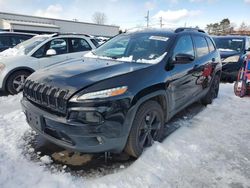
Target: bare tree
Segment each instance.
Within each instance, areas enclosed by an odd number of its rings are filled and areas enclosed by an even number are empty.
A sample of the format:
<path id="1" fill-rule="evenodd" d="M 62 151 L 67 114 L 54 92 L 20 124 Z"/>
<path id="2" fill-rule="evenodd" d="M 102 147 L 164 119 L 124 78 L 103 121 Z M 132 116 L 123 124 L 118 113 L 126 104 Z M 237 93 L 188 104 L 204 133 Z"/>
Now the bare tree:
<path id="1" fill-rule="evenodd" d="M 247 29 L 247 24 L 246 26 L 245 22 L 242 22 L 239 28 L 240 35 L 241 33 L 242 35 L 246 33 Z"/>
<path id="2" fill-rule="evenodd" d="M 105 24 L 107 22 L 107 18 L 105 14 L 105 13 L 100 12 L 96 12 L 94 13 L 92 18 L 94 23 L 99 24 Z"/>

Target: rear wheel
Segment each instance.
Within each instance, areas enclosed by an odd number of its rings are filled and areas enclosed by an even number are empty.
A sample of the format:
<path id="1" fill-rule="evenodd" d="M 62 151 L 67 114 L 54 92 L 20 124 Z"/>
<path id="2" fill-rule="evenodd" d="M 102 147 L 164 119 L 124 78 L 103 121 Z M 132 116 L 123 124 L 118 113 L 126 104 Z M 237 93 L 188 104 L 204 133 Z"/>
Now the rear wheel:
<path id="1" fill-rule="evenodd" d="M 214 79 L 213 80 L 209 90 L 205 97 L 201 99 L 201 103 L 205 105 L 210 104 L 212 103 L 213 99 L 217 98 L 218 96 L 219 89 L 220 79 L 219 75 L 215 75 Z"/>
<path id="2" fill-rule="evenodd" d="M 30 72 L 26 71 L 18 71 L 11 74 L 6 83 L 7 84 L 6 87 L 8 92 L 13 95 L 18 93 L 21 92 L 24 86 L 25 81 L 30 74 Z"/>
<path id="3" fill-rule="evenodd" d="M 152 145 L 154 141 L 161 141 L 163 137 L 164 121 L 164 116 L 163 111 L 160 105 L 160 104 L 155 101 L 147 101 L 139 107 L 132 125 L 125 150 L 127 154 L 136 158 L 140 156 L 144 149 Z"/>

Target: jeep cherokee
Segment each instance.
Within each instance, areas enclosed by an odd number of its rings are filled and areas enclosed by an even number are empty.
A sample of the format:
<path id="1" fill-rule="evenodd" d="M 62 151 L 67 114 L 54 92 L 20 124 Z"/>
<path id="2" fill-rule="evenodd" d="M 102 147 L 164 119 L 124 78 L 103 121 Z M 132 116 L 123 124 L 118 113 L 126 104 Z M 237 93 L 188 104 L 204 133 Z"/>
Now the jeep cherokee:
<path id="1" fill-rule="evenodd" d="M 27 80 L 24 86 L 22 104 L 23 110 L 26 115 L 28 124 L 37 132 L 52 142 L 71 150 L 75 151 L 91 153 L 108 151 L 117 153 L 124 151 L 134 157 L 139 157 L 145 148 L 152 145 L 153 141 L 161 141 L 163 137 L 163 130 L 165 123 L 178 112 L 194 102 L 200 100 L 205 104 L 209 104 L 217 97 L 222 66 L 219 53 L 216 48 L 212 39 L 202 30 L 186 28 L 179 28 L 174 31 L 156 30 L 148 30 L 132 33 L 127 33 L 116 36 L 95 50 L 89 53 L 82 59 L 64 63 L 35 72 Z"/>

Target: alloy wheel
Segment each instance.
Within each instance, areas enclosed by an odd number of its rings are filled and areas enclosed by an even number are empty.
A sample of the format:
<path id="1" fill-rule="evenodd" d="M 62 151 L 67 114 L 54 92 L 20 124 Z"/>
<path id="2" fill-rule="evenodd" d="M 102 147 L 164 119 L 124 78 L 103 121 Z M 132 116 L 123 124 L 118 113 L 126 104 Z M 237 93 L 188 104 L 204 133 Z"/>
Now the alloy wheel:
<path id="1" fill-rule="evenodd" d="M 138 135 L 139 143 L 140 147 L 144 148 L 145 147 L 151 146 L 155 140 L 158 140 L 159 134 L 159 132 L 161 128 L 161 119 L 159 115 L 158 115 L 156 111 L 151 111 L 145 115 L 142 121 L 140 126 Z"/>
<path id="2" fill-rule="evenodd" d="M 16 92 L 20 92 L 23 88 L 25 83 L 25 81 L 27 78 L 27 76 L 25 75 L 19 75 L 15 77 L 13 81 L 13 88 L 14 88 Z"/>

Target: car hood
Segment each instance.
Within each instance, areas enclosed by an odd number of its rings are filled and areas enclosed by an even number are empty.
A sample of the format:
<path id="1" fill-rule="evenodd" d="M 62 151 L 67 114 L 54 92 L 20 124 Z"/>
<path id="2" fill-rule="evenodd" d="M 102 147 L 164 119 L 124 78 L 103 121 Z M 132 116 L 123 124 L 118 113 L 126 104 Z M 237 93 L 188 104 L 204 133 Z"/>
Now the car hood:
<path id="1" fill-rule="evenodd" d="M 70 93 L 74 93 L 84 88 L 97 82 L 117 76 L 129 73 L 152 65 L 148 64 L 124 62 L 112 60 L 105 60 L 90 58 L 81 59 L 73 60 L 58 64 L 45 69 L 40 70 L 36 72 L 29 77 L 30 80 L 40 83 L 63 89 L 66 89 L 70 91 Z"/>
<path id="2" fill-rule="evenodd" d="M 228 57 L 237 55 L 241 55 L 242 53 L 243 52 L 231 51 L 220 51 L 220 55 L 222 59 L 228 58 Z"/>

